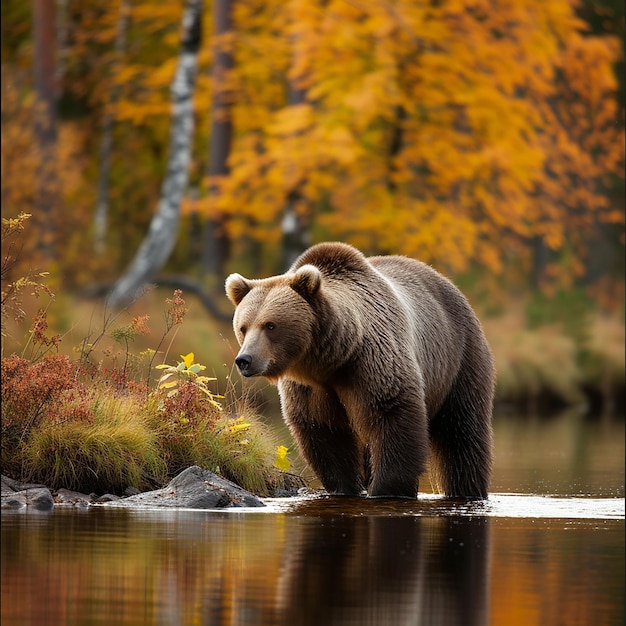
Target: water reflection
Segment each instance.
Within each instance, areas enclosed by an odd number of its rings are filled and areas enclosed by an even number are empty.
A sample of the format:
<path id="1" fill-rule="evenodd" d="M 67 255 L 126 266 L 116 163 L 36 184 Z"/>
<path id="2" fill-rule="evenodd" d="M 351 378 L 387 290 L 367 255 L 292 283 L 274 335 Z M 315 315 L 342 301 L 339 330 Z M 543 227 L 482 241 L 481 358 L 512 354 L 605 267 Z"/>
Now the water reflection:
<path id="1" fill-rule="evenodd" d="M 487 623 L 489 522 L 486 518 L 428 518 L 406 517 L 309 518 L 299 526 L 293 545 L 295 550 L 286 554 L 279 581 L 277 623 L 311 625 L 330 624 L 457 624 L 478 625 Z"/>
<path id="2" fill-rule="evenodd" d="M 1 606 L 3 624 L 160 624 L 247 625 L 406 624 L 449 625 L 516 624 L 620 624 L 624 617 L 624 526 L 623 519 L 576 520 L 494 517 L 452 514 L 449 507 L 439 510 L 436 501 L 412 510 L 406 505 L 393 516 L 387 503 L 379 510 L 358 510 L 358 502 L 333 501 L 301 503 L 291 512 L 210 513 L 197 511 L 57 510 L 50 515 L 13 513 L 2 515 Z"/>
<path id="3" fill-rule="evenodd" d="M 239 624 L 483 624 L 487 623 L 489 521 L 482 518 L 450 518 L 265 514 L 222 515 L 193 512 L 151 513 L 93 510 L 82 514 L 58 512 L 48 516 L 4 515 L 2 531 L 2 624 L 43 624 Z"/>

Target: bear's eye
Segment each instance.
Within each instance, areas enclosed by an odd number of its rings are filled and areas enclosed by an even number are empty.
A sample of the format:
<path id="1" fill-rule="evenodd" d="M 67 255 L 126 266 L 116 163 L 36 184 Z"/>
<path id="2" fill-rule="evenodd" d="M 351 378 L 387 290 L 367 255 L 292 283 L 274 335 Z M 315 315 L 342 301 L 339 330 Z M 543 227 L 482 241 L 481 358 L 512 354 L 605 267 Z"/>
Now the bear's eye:
<path id="1" fill-rule="evenodd" d="M 276 327 L 276 325 L 272 322 L 267 322 L 265 325 L 265 329 L 269 331 L 271 331 L 275 329 Z"/>
<path id="2" fill-rule="evenodd" d="M 241 326 L 240 329 L 241 334 L 244 335 L 245 335 L 246 331 L 247 330 L 245 326 Z"/>

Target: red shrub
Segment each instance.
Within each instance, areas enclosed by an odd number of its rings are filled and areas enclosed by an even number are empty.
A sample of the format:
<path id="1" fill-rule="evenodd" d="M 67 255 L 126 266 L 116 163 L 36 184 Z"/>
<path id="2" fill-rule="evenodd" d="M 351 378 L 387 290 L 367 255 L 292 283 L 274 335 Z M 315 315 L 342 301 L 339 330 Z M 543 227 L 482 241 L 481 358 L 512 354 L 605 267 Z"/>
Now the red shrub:
<path id="1" fill-rule="evenodd" d="M 58 405 L 62 393 L 76 385 L 75 369 L 67 356 L 55 355 L 47 356 L 34 364 L 14 354 L 1 361 L 1 406 L 2 416 L 1 425 L 3 462 L 7 457 L 5 452 L 14 450 L 27 436 L 29 431 L 49 414 L 49 409 Z"/>

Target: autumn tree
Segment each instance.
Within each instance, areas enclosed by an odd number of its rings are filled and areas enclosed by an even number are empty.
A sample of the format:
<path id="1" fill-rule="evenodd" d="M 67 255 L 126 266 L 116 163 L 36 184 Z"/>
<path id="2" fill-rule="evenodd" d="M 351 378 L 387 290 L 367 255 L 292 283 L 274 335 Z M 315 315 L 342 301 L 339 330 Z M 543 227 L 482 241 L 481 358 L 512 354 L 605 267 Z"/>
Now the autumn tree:
<path id="1" fill-rule="evenodd" d="M 498 273 L 511 255 L 529 264 L 529 240 L 537 236 L 551 248 L 576 239 L 579 209 L 600 219 L 618 219 L 614 209 L 602 205 L 602 191 L 588 167 L 587 146 L 577 141 L 562 142 L 563 135 L 601 142 L 610 156 L 619 151 L 620 131 L 603 125 L 614 113 L 609 61 L 617 53 L 611 40 L 583 37 L 584 24 L 576 18 L 568 2 L 547 3 L 529 0 L 523 3 L 488 2 L 429 5 L 411 2 L 357 4 L 338 2 L 293 2 L 289 5 L 299 16 L 297 27 L 302 46 L 290 75 L 300 77 L 308 102 L 266 109 L 255 128 L 242 128 L 231 157 L 232 170 L 220 203 L 231 213 L 233 234 L 248 217 L 256 217 L 268 240 L 275 240 L 282 210 L 296 180 L 305 181 L 299 193 L 317 209 L 314 220 L 318 232 L 351 240 L 369 250 L 396 251 L 426 259 L 450 271 L 462 271 L 473 261 Z M 554 107 L 570 107 L 563 91 L 565 58 L 573 59 L 574 49 L 586 51 L 586 63 L 572 66 L 582 85 L 601 74 L 605 97 L 594 100 L 596 108 L 587 122 L 574 116 L 556 116 Z M 565 196 L 575 176 L 590 182 L 577 188 L 587 198 L 577 210 Z M 566 162 L 569 178 L 560 180 L 559 202 L 549 202 L 544 190 L 555 188 L 555 172 Z M 252 91 L 241 100 L 267 102 L 252 79 L 241 86 Z M 601 166 L 607 174 L 616 171 L 616 159 L 612 155 Z M 238 65 L 246 66 L 250 51 L 241 48 Z M 241 10 L 240 24 L 247 21 L 250 8 Z"/>
<path id="2" fill-rule="evenodd" d="M 311 243 L 310 229 L 313 210 L 302 191 L 305 180 L 297 177 L 292 180 L 291 188 L 287 190 L 284 210 L 281 221 L 282 238 L 281 247 L 282 253 L 281 268 L 285 270 L 291 266 L 296 259 Z M 304 7 L 292 6 L 291 22 L 287 31 L 291 53 L 291 66 L 287 76 L 288 86 L 288 106 L 297 108 L 306 103 L 307 97 L 307 89 L 303 86 L 306 82 L 306 76 L 302 74 L 300 55 L 305 53 L 302 49 L 306 45 L 307 33 L 299 31 L 300 18 L 299 13 Z"/>
<path id="3" fill-rule="evenodd" d="M 120 86 L 114 78 L 110 89 L 102 120 L 102 132 L 99 150 L 97 197 L 94 219 L 94 241 L 96 253 L 102 255 L 105 251 L 105 241 L 107 230 L 109 207 L 109 193 L 113 135 L 113 128 L 115 119 L 114 110 L 120 96 Z M 112 72 L 113 76 L 118 72 L 122 64 L 123 56 L 126 46 L 126 39 L 129 17 L 129 9 L 128 0 L 119 0 L 119 13 L 117 21 L 114 51 L 115 55 Z"/>
<path id="4" fill-rule="evenodd" d="M 182 227 L 166 269 L 200 274 L 201 254 L 191 243 L 198 226 L 218 217 L 230 246 L 230 259 L 215 278 L 218 284 L 229 268 L 265 273 L 281 270 L 305 244 L 323 239 L 344 239 L 370 252 L 397 252 L 421 258 L 452 274 L 479 267 L 484 281 L 500 273 L 507 283 L 526 279 L 534 266 L 538 285 L 569 285 L 620 241 L 623 230 L 623 117 L 613 67 L 620 57 L 620 42 L 605 29 L 589 31 L 571 0 L 416 2 L 407 0 L 362 2 L 293 0 L 283 3 L 229 2 L 208 4 L 202 18 L 204 31 L 212 34 L 198 50 L 198 68 L 188 180 L 193 193 L 182 194 Z M 170 87 L 178 65 L 181 4 L 133 0 L 129 5 L 124 57 L 114 70 L 120 5 L 102 0 L 67 4 L 63 42 L 63 79 L 58 107 L 59 184 L 66 216 L 58 221 L 64 253 L 60 266 L 70 284 L 83 284 L 94 276 L 112 279 L 131 261 L 150 225 L 166 173 L 171 116 Z M 23 125 L 35 116 L 34 85 L 23 79 L 32 69 L 32 10 L 16 0 L 3 1 L 3 131 L 4 196 L 17 203 L 11 211 L 29 210 L 34 202 L 31 180 L 38 156 L 35 137 Z M 112 120 L 108 215 L 109 233 L 102 261 L 94 258 L 89 232 L 93 225 L 101 137 L 109 111 Z M 609 9 L 615 2 L 584 0 L 580 14 Z M 208 146 L 221 147 L 220 169 L 211 169 Z M 220 7 L 230 6 L 229 23 L 220 30 L 215 15 Z M 230 142 L 221 141 L 219 122 L 229 119 Z M 251 250 L 258 251 L 258 264 L 248 261 Z M 213 115 L 217 102 L 228 114 Z M 109 106 L 115 89 L 119 96 L 116 107 Z"/>

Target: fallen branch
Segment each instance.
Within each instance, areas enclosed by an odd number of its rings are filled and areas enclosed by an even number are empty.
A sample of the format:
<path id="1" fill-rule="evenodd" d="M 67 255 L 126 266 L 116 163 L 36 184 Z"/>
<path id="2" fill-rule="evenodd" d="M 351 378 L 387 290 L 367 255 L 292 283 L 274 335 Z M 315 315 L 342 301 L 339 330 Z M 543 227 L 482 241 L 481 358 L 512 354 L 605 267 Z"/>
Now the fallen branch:
<path id="1" fill-rule="evenodd" d="M 209 315 L 219 321 L 232 321 L 232 314 L 224 311 L 220 309 L 213 296 L 203 289 L 200 283 L 186 276 L 178 275 L 171 275 L 158 277 L 145 287 L 166 287 L 182 290 L 185 294 L 190 293 L 194 295 L 198 298 Z M 94 283 L 82 290 L 79 295 L 84 298 L 92 299 L 95 298 L 104 298 L 109 294 L 112 287 L 112 283 Z"/>

